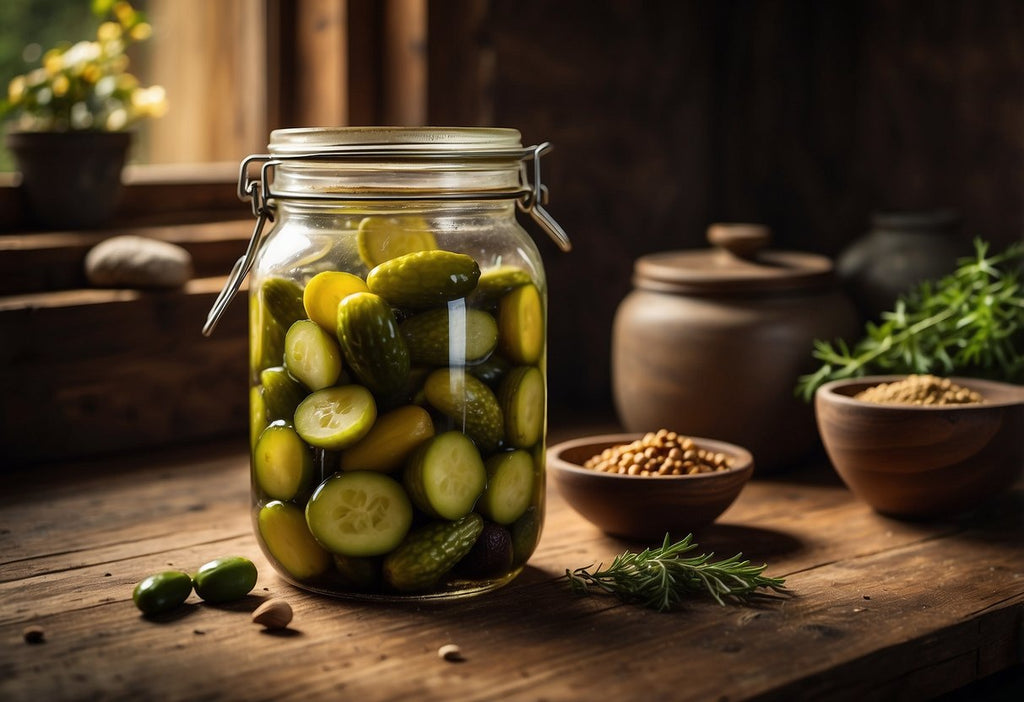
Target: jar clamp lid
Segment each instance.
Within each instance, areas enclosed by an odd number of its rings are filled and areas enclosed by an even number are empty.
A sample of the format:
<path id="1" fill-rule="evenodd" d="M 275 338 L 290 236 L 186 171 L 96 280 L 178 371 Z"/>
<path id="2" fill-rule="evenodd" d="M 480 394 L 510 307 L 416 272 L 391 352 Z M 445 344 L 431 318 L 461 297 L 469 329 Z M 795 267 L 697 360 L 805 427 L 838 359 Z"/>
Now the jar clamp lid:
<path id="1" fill-rule="evenodd" d="M 760 292 L 775 293 L 804 291 L 827 287 L 833 281 L 833 265 L 827 257 L 803 252 L 773 251 L 767 249 L 771 237 L 768 227 L 757 224 L 733 223 L 717 223 L 708 228 L 707 239 L 715 248 L 696 250 L 668 251 L 646 255 L 637 259 L 634 268 L 634 285 L 644 289 L 672 293 L 715 295 L 742 294 Z"/>
<path id="2" fill-rule="evenodd" d="M 203 328 L 204 337 L 210 335 L 251 268 L 261 243 L 266 222 L 273 221 L 276 199 L 312 201 L 428 201 L 515 200 L 520 211 L 527 213 L 552 239 L 562 251 L 571 251 L 571 243 L 566 233 L 544 208 L 548 198 L 548 190 L 541 180 L 540 157 L 554 147 L 548 142 L 523 148 L 518 130 L 487 128 L 423 128 L 373 127 L 328 129 L 308 128 L 274 130 L 271 135 L 270 153 L 247 156 L 240 164 L 238 191 L 240 199 L 250 201 L 257 221 L 245 253 L 235 262 L 224 287 L 213 304 Z M 276 170 L 305 162 L 320 165 L 364 163 L 436 164 L 445 162 L 484 164 L 488 163 L 516 167 L 518 176 L 514 184 L 498 187 L 468 188 L 369 188 L 346 185 L 338 189 L 292 188 L 280 192 L 274 189 Z M 249 176 L 256 164 L 260 164 L 258 178 Z M 527 168 L 527 162 L 532 162 L 532 180 Z"/>

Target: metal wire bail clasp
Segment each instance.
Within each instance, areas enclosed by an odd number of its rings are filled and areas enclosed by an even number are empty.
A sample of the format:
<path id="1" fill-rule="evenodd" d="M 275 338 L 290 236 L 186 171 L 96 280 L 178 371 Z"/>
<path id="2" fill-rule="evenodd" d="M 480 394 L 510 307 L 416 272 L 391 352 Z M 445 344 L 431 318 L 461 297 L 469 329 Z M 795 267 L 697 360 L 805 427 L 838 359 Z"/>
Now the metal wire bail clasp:
<path id="1" fill-rule="evenodd" d="M 534 147 L 531 158 L 533 163 L 533 177 L 530 193 L 517 201 L 519 208 L 530 215 L 534 220 L 549 236 L 563 252 L 569 252 L 572 248 L 571 242 L 566 232 L 542 206 L 547 203 L 548 195 L 548 189 L 543 184 L 541 176 L 540 161 L 540 156 L 553 148 L 550 142 L 545 142 Z M 529 185 L 529 179 L 524 175 L 524 179 Z"/>
<path id="2" fill-rule="evenodd" d="M 244 254 L 236 260 L 225 284 L 212 306 L 202 330 L 203 336 L 210 336 L 230 303 L 240 289 L 241 285 L 253 264 L 260 245 L 266 223 L 273 220 L 273 208 L 266 193 L 264 182 L 268 168 L 274 164 L 269 155 L 251 155 L 242 161 L 240 168 L 238 192 L 240 200 L 251 200 L 253 212 L 257 219 L 254 230 Z M 249 164 L 262 161 L 261 178 L 256 180 L 249 179 Z"/>

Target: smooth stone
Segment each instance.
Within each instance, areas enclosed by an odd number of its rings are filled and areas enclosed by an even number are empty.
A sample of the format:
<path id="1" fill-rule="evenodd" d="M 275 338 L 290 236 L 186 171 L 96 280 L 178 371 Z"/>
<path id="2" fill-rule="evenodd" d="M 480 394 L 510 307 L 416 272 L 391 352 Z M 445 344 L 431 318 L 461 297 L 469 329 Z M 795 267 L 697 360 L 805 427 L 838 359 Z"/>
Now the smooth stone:
<path id="1" fill-rule="evenodd" d="M 181 246 L 167 242 L 140 236 L 125 235 L 111 237 L 94 246 L 87 254 L 85 260 L 85 275 L 91 284 L 98 287 L 146 287 L 175 288 L 183 286 L 192 276 L 193 266 L 191 254 Z"/>

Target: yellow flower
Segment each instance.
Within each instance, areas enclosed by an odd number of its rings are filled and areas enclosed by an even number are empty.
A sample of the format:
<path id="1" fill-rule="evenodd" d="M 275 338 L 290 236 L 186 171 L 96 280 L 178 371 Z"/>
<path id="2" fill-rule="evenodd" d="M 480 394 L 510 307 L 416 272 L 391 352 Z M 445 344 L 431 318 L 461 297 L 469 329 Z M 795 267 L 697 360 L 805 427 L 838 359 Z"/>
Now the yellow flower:
<path id="1" fill-rule="evenodd" d="M 45 53 L 42 62 L 43 68 L 49 76 L 53 76 L 60 72 L 64 66 L 64 61 L 63 52 L 58 49 L 51 49 Z"/>
<path id="2" fill-rule="evenodd" d="M 115 15 L 122 26 L 129 27 L 136 20 L 137 14 L 136 12 L 129 2 L 123 1 L 115 3 L 113 10 Z"/>
<path id="3" fill-rule="evenodd" d="M 132 27 L 129 32 L 130 37 L 135 41 L 144 41 L 152 36 L 152 27 L 149 23 L 141 22 Z"/>
<path id="4" fill-rule="evenodd" d="M 122 108 L 117 108 L 108 115 L 106 122 L 106 129 L 113 131 L 118 131 L 126 126 L 128 119 L 128 113 Z"/>
<path id="5" fill-rule="evenodd" d="M 109 21 L 101 24 L 97 31 L 97 37 L 101 43 L 105 43 L 114 41 L 120 39 L 122 35 L 122 30 L 121 25 Z"/>
<path id="6" fill-rule="evenodd" d="M 24 76 L 17 76 L 10 81 L 8 88 L 8 100 L 12 103 L 16 103 L 20 101 L 25 94 L 26 88 L 26 80 Z"/>
<path id="7" fill-rule="evenodd" d="M 140 89 L 132 93 L 131 100 L 132 105 L 142 116 L 160 117 L 166 114 L 168 107 L 165 89 L 161 86 L 155 85 L 148 88 Z"/>
<path id="8" fill-rule="evenodd" d="M 52 90 L 55 97 L 62 97 L 67 94 L 70 86 L 70 82 L 67 76 L 63 74 L 59 74 L 52 80 Z"/>
<path id="9" fill-rule="evenodd" d="M 96 63 L 87 64 L 82 71 L 82 79 L 91 84 L 94 84 L 103 77 L 102 69 Z"/>

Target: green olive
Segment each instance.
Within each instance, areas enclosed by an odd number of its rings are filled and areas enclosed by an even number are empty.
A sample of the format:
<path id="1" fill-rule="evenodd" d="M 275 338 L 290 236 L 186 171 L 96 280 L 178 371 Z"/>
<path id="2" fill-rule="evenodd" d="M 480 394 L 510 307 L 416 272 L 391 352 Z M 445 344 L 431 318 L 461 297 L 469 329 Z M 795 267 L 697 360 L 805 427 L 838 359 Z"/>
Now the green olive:
<path id="1" fill-rule="evenodd" d="M 193 585 L 192 579 L 187 573 L 180 571 L 168 571 L 149 576 L 140 582 L 133 591 L 133 600 L 136 606 L 145 614 L 154 614 L 167 611 L 177 607 L 184 603 L 192 591 Z"/>
<path id="2" fill-rule="evenodd" d="M 216 559 L 201 566 L 193 577 L 195 590 L 198 596 L 208 603 L 219 603 L 240 599 L 252 590 L 256 583 L 258 574 L 255 566 L 249 559 L 237 556 Z"/>

